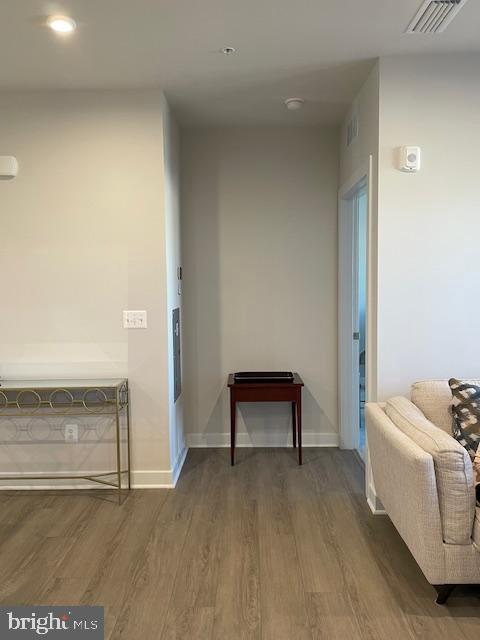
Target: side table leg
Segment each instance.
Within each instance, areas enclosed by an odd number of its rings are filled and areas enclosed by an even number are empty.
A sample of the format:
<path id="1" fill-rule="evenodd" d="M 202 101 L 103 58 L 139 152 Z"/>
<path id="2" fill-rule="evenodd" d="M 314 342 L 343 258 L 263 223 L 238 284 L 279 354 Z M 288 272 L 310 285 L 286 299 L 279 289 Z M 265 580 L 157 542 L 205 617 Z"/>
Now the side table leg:
<path id="1" fill-rule="evenodd" d="M 296 403 L 292 401 L 292 421 L 293 441 L 293 447 L 296 448 L 297 444 L 297 434 L 296 413 Z"/>
<path id="2" fill-rule="evenodd" d="M 234 466 L 235 462 L 235 451 L 236 429 L 236 403 L 233 398 L 233 394 L 231 390 L 230 402 L 231 424 L 231 465 Z"/>
<path id="3" fill-rule="evenodd" d="M 302 409 L 301 394 L 296 404 L 297 412 L 297 418 L 298 440 L 298 455 L 299 465 L 302 465 Z"/>

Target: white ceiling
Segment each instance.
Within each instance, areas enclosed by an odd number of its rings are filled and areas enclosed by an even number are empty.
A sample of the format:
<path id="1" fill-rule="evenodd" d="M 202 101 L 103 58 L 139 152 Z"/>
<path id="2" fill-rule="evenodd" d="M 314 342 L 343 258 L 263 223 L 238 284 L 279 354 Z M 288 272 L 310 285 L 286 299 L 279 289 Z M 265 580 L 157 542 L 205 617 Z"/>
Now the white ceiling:
<path id="1" fill-rule="evenodd" d="M 339 122 L 377 56 L 390 54 L 479 51 L 480 1 L 470 0 L 444 34 L 432 35 L 406 35 L 402 32 L 420 5 L 422 0 L 64 0 L 50 2 L 39 0 L 0 0 L 0 89 L 54 89 L 163 87 L 183 124 L 329 124 Z M 66 13 L 78 22 L 78 30 L 70 37 L 59 37 L 43 26 L 45 17 L 53 13 Z M 300 112 L 287 112 L 282 103 L 284 98 L 301 96 L 308 102 Z M 237 47 L 237 55 L 227 57 L 218 51 L 226 45 Z"/>

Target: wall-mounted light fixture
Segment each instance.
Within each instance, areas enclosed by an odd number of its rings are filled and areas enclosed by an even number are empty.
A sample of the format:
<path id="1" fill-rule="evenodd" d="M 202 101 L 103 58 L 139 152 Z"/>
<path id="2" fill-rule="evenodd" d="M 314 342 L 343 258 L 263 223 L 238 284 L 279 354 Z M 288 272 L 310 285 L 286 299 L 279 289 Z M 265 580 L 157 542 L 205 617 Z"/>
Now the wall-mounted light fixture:
<path id="1" fill-rule="evenodd" d="M 12 179 L 17 176 L 18 170 L 18 163 L 16 158 L 12 156 L 0 156 L 0 179 L 5 180 Z"/>
<path id="2" fill-rule="evenodd" d="M 47 26 L 51 28 L 55 32 L 62 34 L 72 33 L 76 28 L 76 23 L 73 19 L 68 16 L 60 15 L 54 15 L 47 18 Z"/>

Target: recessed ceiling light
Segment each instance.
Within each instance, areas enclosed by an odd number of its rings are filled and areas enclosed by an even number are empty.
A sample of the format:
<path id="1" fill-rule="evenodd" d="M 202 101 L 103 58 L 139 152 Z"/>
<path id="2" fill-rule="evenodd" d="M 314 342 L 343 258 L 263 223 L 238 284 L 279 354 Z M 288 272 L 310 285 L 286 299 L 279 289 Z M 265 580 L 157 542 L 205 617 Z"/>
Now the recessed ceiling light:
<path id="1" fill-rule="evenodd" d="M 67 16 L 59 15 L 50 16 L 47 20 L 47 25 L 54 31 L 58 33 L 69 33 L 73 32 L 76 28 L 76 22 L 71 18 Z"/>
<path id="2" fill-rule="evenodd" d="M 228 46 L 223 48 L 222 47 L 221 52 L 225 55 L 232 55 L 236 53 L 236 49 L 234 47 Z"/>
<path id="3" fill-rule="evenodd" d="M 287 109 L 292 111 L 297 110 L 303 107 L 305 100 L 301 98 L 290 98 L 284 101 L 284 103 Z"/>

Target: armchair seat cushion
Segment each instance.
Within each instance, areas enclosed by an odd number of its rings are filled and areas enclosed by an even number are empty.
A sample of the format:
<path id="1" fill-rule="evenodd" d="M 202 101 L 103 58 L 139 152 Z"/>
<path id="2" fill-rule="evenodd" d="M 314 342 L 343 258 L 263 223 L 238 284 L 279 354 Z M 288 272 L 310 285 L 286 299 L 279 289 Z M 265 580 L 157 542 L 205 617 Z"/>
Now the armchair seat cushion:
<path id="1" fill-rule="evenodd" d="M 451 436 L 437 427 L 425 417 L 418 407 L 404 397 L 394 397 L 387 402 L 385 410 L 388 416 L 400 430 L 433 458 L 442 526 L 443 541 L 448 544 L 470 545 L 472 541 L 472 533 L 475 514 L 475 498 L 472 463 L 466 450 Z"/>

